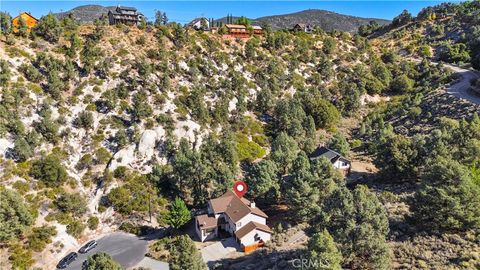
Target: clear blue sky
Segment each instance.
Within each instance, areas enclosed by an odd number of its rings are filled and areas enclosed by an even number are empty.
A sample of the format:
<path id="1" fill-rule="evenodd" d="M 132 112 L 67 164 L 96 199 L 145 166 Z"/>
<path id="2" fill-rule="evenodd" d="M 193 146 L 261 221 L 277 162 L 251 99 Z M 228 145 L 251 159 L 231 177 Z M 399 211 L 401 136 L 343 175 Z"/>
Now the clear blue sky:
<path id="1" fill-rule="evenodd" d="M 235 16 L 245 16 L 251 18 L 255 18 L 264 16 L 290 13 L 307 9 L 321 9 L 349 15 L 372 18 L 376 18 L 391 19 L 397 15 L 405 8 L 415 15 L 424 7 L 437 4 L 445 1 L 400 1 L 44 1 L 0 0 L 0 10 L 9 12 L 12 15 L 18 14 L 21 10 L 30 12 L 37 17 L 53 12 L 67 11 L 79 5 L 96 4 L 106 6 L 115 6 L 119 4 L 126 6 L 134 6 L 151 20 L 153 20 L 155 10 L 160 10 L 166 12 L 170 21 L 175 21 L 183 24 L 188 22 L 192 19 L 201 16 L 219 18 L 224 16 L 229 13 Z"/>

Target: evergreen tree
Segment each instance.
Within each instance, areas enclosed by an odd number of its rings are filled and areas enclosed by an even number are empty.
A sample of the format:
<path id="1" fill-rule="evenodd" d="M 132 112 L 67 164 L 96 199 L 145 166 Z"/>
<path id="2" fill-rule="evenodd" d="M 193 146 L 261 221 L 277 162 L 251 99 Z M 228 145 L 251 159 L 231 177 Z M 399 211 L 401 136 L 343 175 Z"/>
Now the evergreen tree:
<path id="1" fill-rule="evenodd" d="M 456 161 L 444 158 L 439 158 L 434 160 L 427 166 L 425 174 L 422 178 L 423 185 L 415 194 L 411 208 L 414 220 L 423 228 L 430 231 L 463 231 L 480 228 L 480 186 L 475 183 L 472 171 L 470 171 Z"/>
<path id="2" fill-rule="evenodd" d="M 58 41 L 63 31 L 63 30 L 55 15 L 52 13 L 47 14 L 49 15 L 43 16 L 42 16 L 37 24 L 34 28 L 33 30 L 37 35 L 41 36 L 46 40 L 53 43 Z"/>
<path id="3" fill-rule="evenodd" d="M 271 157 L 274 162 L 279 166 L 280 174 L 284 174 L 288 172 L 294 159 L 295 159 L 299 150 L 297 143 L 292 137 L 288 136 L 285 132 L 281 132 L 275 139 L 272 144 L 272 148 Z"/>
<path id="4" fill-rule="evenodd" d="M 34 177 L 44 182 L 47 186 L 51 187 L 61 185 L 65 181 L 67 177 L 67 173 L 60 161 L 60 159 L 52 154 L 52 155 L 47 156 L 33 162 L 30 170 L 30 174 Z"/>
<path id="5" fill-rule="evenodd" d="M 207 268 L 203 260 L 194 243 L 188 235 L 182 235 L 176 237 L 170 246 L 170 256 L 169 263 L 170 269 L 175 270 L 182 270 L 186 269 L 193 270 L 206 270 Z"/>
<path id="6" fill-rule="evenodd" d="M 249 193 L 253 194 L 256 197 L 265 197 L 264 195 L 270 191 L 274 192 L 274 195 L 280 190 L 279 183 L 278 169 L 276 165 L 273 161 L 269 160 L 263 160 L 254 164 L 249 170 L 245 179 L 246 183 L 249 187 Z"/>
<path id="7" fill-rule="evenodd" d="M 309 259 L 314 261 L 317 265 L 312 269 L 325 270 L 341 270 L 342 256 L 340 252 L 337 248 L 332 236 L 328 232 L 327 230 L 323 230 L 322 232 L 316 233 L 309 239 L 308 243 L 308 247 Z"/>
<path id="8" fill-rule="evenodd" d="M 165 217 L 166 223 L 172 227 L 176 229 L 180 228 L 181 227 L 187 223 L 191 219 L 191 215 L 190 212 L 186 206 L 184 201 L 177 197 L 173 203 L 172 204 L 168 212 Z"/>
<path id="9" fill-rule="evenodd" d="M 284 186 L 286 200 L 295 218 L 303 221 L 307 221 L 315 218 L 319 213 L 323 202 L 327 197 L 336 187 L 340 177 L 328 160 L 324 159 L 320 159 L 316 160 L 311 163 L 306 154 L 302 150 L 298 155 L 292 166 L 292 172 Z"/>
<path id="10" fill-rule="evenodd" d="M 322 207 L 321 215 L 316 225 L 319 232 L 326 228 L 339 246 L 344 259 L 344 264 L 348 264 L 353 269 L 389 269 L 390 265 L 390 251 L 386 242 L 385 238 L 388 232 L 388 219 L 385 211 L 375 194 L 368 190 L 367 186 L 357 186 L 355 190 L 351 192 L 345 187 L 341 187 L 335 190 L 326 200 Z"/>
<path id="11" fill-rule="evenodd" d="M 11 190 L 7 189 L 2 189 L 4 190 L 0 190 L 0 241 L 3 243 L 19 236 L 34 223 L 34 218 L 30 212 L 27 205 L 24 204 L 23 200 L 19 194 Z"/>
<path id="12" fill-rule="evenodd" d="M 112 258 L 109 254 L 102 252 L 100 252 L 88 257 L 86 261 L 86 266 L 82 269 L 89 270 L 121 270 L 123 269 L 119 263 L 112 259 Z"/>
<path id="13" fill-rule="evenodd" d="M 33 154 L 33 150 L 31 146 L 29 144 L 24 138 L 20 137 L 15 140 L 13 151 L 14 158 L 18 161 L 24 161 L 31 157 Z"/>
<path id="14" fill-rule="evenodd" d="M 23 37 L 27 37 L 28 33 L 28 28 L 25 19 L 22 17 L 20 17 L 18 21 L 17 32 L 18 35 Z"/>
<path id="15" fill-rule="evenodd" d="M 340 133 L 335 133 L 333 137 L 330 140 L 328 144 L 328 147 L 333 150 L 343 155 L 347 155 L 350 150 L 350 146 L 345 137 Z"/>

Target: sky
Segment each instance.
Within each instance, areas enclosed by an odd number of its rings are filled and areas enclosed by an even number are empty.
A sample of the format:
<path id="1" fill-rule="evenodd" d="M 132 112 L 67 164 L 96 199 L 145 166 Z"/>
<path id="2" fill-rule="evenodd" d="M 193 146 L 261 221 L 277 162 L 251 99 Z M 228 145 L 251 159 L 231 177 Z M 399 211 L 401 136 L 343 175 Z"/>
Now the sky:
<path id="1" fill-rule="evenodd" d="M 160 10 L 167 13 L 169 20 L 184 24 L 197 17 L 220 18 L 230 14 L 237 16 L 245 16 L 249 18 L 256 18 L 264 16 L 284 14 L 300 11 L 307 9 L 322 9 L 348 15 L 371 18 L 391 19 L 406 9 L 415 15 L 424 7 L 438 4 L 445 1 L 394 1 L 390 0 L 384 1 L 347 1 L 343 0 L 337 1 L 288 1 L 286 0 L 276 1 L 271 0 L 265 1 L 185 1 L 76 1 L 72 0 L 68 1 L 45 1 L 33 0 L 29 1 L 15 0 L 0 0 L 0 10 L 9 12 L 13 16 L 22 11 L 26 11 L 38 18 L 51 12 L 55 12 L 67 11 L 73 8 L 81 5 L 94 4 L 106 6 L 114 6 L 118 5 L 129 6 L 134 6 L 150 20 L 154 20 L 155 10 Z"/>

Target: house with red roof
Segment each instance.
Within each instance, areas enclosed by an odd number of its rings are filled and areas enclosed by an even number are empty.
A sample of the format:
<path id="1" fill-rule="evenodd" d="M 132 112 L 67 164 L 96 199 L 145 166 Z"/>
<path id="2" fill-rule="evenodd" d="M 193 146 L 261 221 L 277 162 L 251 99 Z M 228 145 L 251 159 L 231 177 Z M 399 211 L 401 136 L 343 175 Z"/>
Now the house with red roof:
<path id="1" fill-rule="evenodd" d="M 206 214 L 199 215 L 195 217 L 195 222 L 196 232 L 201 242 L 218 237 L 220 232 L 224 232 L 232 235 L 245 251 L 247 247 L 256 246 L 260 246 L 271 239 L 272 231 L 266 223 L 268 216 L 260 209 L 256 207 L 255 202 L 238 197 L 233 191 L 229 190 L 224 194 L 217 198 L 209 200 Z"/>

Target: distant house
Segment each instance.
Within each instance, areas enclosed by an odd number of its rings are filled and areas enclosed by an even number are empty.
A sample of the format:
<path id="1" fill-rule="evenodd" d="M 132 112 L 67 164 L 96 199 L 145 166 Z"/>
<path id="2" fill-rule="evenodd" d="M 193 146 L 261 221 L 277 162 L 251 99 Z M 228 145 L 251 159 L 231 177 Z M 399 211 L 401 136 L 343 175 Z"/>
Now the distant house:
<path id="1" fill-rule="evenodd" d="M 225 27 L 227 28 L 228 34 L 229 36 L 237 38 L 247 38 L 250 36 L 247 30 L 246 26 L 242 25 L 234 24 L 226 24 Z"/>
<path id="2" fill-rule="evenodd" d="M 263 28 L 259 26 L 254 25 L 253 27 L 252 25 L 253 31 L 253 33 L 256 35 L 263 35 L 264 33 Z"/>
<path id="3" fill-rule="evenodd" d="M 262 245 L 271 239 L 272 230 L 266 224 L 267 215 L 262 211 L 256 207 L 255 203 L 243 198 L 239 198 L 233 191 L 229 190 L 218 198 L 209 200 L 206 214 L 199 215 L 195 217 L 195 226 L 197 235 L 202 242 L 219 236 L 219 234 L 229 234 L 235 237 L 236 241 L 240 244 L 244 251 L 251 251 Z"/>
<path id="4" fill-rule="evenodd" d="M 109 11 L 108 14 L 109 21 L 110 25 L 121 24 L 132 25 L 136 25 L 142 20 L 143 16 L 143 14 L 139 13 L 136 8 L 132 7 L 117 6 L 117 8 L 113 11 Z"/>
<path id="5" fill-rule="evenodd" d="M 29 31 L 34 27 L 35 27 L 38 22 L 38 20 L 29 13 L 27 12 L 23 12 L 19 14 L 19 15 L 12 19 L 13 31 L 15 33 L 19 31 L 20 24 L 20 20 L 23 19 L 27 28 L 27 31 Z"/>
<path id="6" fill-rule="evenodd" d="M 203 17 L 199 18 L 197 18 L 193 20 L 189 23 L 188 22 L 187 27 L 190 27 L 196 30 L 206 30 L 210 29 L 210 23 L 208 19 Z"/>
<path id="7" fill-rule="evenodd" d="M 346 158 L 339 153 L 323 146 L 316 148 L 316 150 L 312 153 L 311 153 L 309 157 L 311 161 L 315 160 L 319 158 L 323 157 L 327 159 L 332 163 L 333 167 L 337 169 L 342 171 L 345 175 L 349 174 L 351 170 L 351 161 Z"/>
<path id="8" fill-rule="evenodd" d="M 293 32 L 299 32 L 312 33 L 314 29 L 314 27 L 312 25 L 308 24 L 298 23 L 300 24 L 296 24 L 292 29 Z"/>
<path id="9" fill-rule="evenodd" d="M 225 24 L 226 29 L 227 27 L 228 35 L 235 38 L 249 38 L 251 33 L 249 29 L 246 26 L 237 24 Z M 255 35 L 263 35 L 263 29 L 259 26 L 252 26 L 254 36 Z"/>

